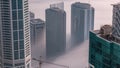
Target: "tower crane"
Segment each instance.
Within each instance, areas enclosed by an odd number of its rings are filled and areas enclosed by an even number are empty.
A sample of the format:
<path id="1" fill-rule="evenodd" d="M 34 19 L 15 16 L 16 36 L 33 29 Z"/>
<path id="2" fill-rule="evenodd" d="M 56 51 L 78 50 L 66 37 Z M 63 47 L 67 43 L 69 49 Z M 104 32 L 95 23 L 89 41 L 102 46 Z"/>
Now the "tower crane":
<path id="1" fill-rule="evenodd" d="M 41 59 L 41 57 L 40 55 L 40 59 L 32 58 L 32 60 L 34 60 L 38 62 L 39 62 L 39 68 L 41 68 L 42 63 L 46 63 L 58 66 L 66 68 L 69 68 L 69 66 L 58 64 L 52 62 L 46 61 Z"/>

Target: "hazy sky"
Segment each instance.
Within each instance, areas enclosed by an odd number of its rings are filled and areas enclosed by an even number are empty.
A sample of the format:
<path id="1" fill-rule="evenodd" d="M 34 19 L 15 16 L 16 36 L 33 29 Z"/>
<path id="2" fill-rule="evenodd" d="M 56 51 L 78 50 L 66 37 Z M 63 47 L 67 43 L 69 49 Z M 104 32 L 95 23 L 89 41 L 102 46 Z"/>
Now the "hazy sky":
<path id="1" fill-rule="evenodd" d="M 82 2 L 87 2 L 87 3 L 90 1 L 86 0 L 29 0 L 30 2 L 30 10 L 36 14 L 36 18 L 40 18 L 44 20 L 45 20 L 45 9 L 48 8 L 50 4 L 64 1 L 65 5 L 65 10 L 67 13 L 67 34 L 71 33 L 70 32 L 70 24 L 71 20 L 70 22 L 71 15 L 70 17 L 71 13 L 70 11 L 71 9 L 71 3 L 73 3 L 77 1 Z M 119 2 L 119 0 L 91 0 L 91 2 L 90 2 L 95 9 L 95 24 L 94 29 L 99 29 L 100 27 L 101 26 L 105 24 L 112 24 L 112 8 L 111 4 L 113 4 Z"/>
<path id="2" fill-rule="evenodd" d="M 85 43 L 74 50 L 69 52 L 66 54 L 60 57 L 56 60 L 54 62 L 56 63 L 68 65 L 71 67 L 69 68 L 85 68 L 86 65 L 87 67 L 88 55 L 88 42 L 85 42 Z M 40 18 L 44 20 L 45 20 L 45 9 L 48 8 L 51 3 L 55 3 L 59 2 L 64 1 L 65 5 L 65 10 L 67 14 L 67 34 L 71 33 L 70 32 L 70 24 L 71 26 L 70 22 L 71 24 L 70 20 L 71 16 L 70 16 L 71 14 L 70 9 L 71 11 L 70 7 L 71 9 L 71 3 L 76 2 L 74 1 L 85 2 L 89 3 L 88 2 L 90 1 L 86 0 L 29 0 L 30 2 L 30 10 L 36 14 L 36 18 Z M 119 0 L 91 0 L 91 2 L 90 2 L 95 9 L 95 22 L 94 27 L 95 25 L 94 29 L 99 29 L 100 27 L 101 26 L 105 24 L 112 24 L 112 8 L 111 4 L 113 4 L 119 2 Z M 58 67 L 53 67 L 55 66 L 51 67 L 52 68 L 60 68 Z M 48 68 L 48 67 L 43 66 L 45 67 L 42 68 Z M 51 65 L 47 65 L 49 66 L 49 68 L 50 68 Z"/>

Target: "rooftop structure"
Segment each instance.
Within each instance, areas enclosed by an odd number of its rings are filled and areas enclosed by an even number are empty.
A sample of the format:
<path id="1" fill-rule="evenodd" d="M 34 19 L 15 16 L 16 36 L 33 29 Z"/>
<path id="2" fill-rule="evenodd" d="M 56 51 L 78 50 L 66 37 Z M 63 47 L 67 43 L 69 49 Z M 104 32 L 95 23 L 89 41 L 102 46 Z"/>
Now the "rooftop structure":
<path id="1" fill-rule="evenodd" d="M 59 2 L 61 3 L 55 3 L 50 5 L 50 8 L 56 7 L 60 9 L 64 10 L 64 2 Z"/>
<path id="2" fill-rule="evenodd" d="M 90 38 L 89 51 L 89 58 L 90 68 L 119 68 L 120 66 L 120 60 L 119 62 L 120 58 L 120 40 L 112 35 L 111 32 L 112 34 L 112 27 L 109 25 L 106 25 L 102 26 L 100 30 L 93 31 L 93 33 L 91 30 L 90 34 Z"/>
<path id="3" fill-rule="evenodd" d="M 117 43 L 120 43 L 120 39 L 112 35 L 112 26 L 108 25 L 104 25 L 104 27 L 103 25 L 99 31 L 97 30 L 98 33 L 96 33 L 96 30 L 95 33 L 99 35 L 101 37 L 109 41 L 113 41 Z"/>

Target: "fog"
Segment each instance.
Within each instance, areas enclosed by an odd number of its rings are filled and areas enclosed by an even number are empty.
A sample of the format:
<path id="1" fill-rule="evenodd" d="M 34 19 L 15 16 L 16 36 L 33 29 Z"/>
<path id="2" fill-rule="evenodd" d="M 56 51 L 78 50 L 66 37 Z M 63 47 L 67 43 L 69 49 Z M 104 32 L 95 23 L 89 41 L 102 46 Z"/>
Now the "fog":
<path id="1" fill-rule="evenodd" d="M 71 68 L 86 68 L 88 65 L 88 50 L 89 45 L 88 42 L 89 44 L 88 40 L 83 43 L 80 45 L 74 48 L 70 49 L 71 48 L 70 43 L 71 45 L 70 40 L 70 30 L 71 26 L 70 28 L 71 23 L 70 25 L 71 21 L 70 22 L 71 14 L 71 3 L 74 3 L 76 1 L 85 2 L 89 3 L 88 2 L 90 1 L 86 0 L 74 0 L 74 1 L 72 0 L 30 0 L 30 11 L 34 12 L 36 16 L 36 18 L 40 18 L 44 20 L 45 20 L 45 10 L 47 7 L 48 9 L 50 4 L 64 1 L 65 5 L 65 10 L 67 14 L 67 24 L 66 22 L 67 26 L 66 28 L 67 34 L 67 52 L 63 55 L 62 55 L 51 61 L 49 62 L 51 62 L 64 65 L 69 66 Z M 90 2 L 95 9 L 95 21 L 94 28 L 95 30 L 100 28 L 102 25 L 107 24 L 112 24 L 112 7 L 111 3 L 112 4 L 119 2 L 119 0 L 91 0 L 91 2 Z M 63 68 L 65 67 L 61 67 L 49 64 L 43 63 L 42 66 L 42 68 Z M 38 68 L 40 67 L 35 67 Z"/>
<path id="2" fill-rule="evenodd" d="M 89 43 L 88 40 L 86 41 L 80 45 L 70 50 L 69 50 L 64 54 L 56 58 L 55 60 L 49 62 L 52 62 L 58 64 L 69 66 L 69 68 L 87 68 L 88 64 L 88 46 L 89 48 L 88 43 Z M 64 68 L 66 67 L 62 67 L 50 64 L 44 63 L 42 64 L 42 68 Z M 35 67 L 38 68 L 40 67 Z"/>
<path id="3" fill-rule="evenodd" d="M 90 0 L 30 0 L 30 10 L 34 12 L 36 14 L 36 18 L 40 18 L 44 20 L 45 20 L 45 9 L 50 7 L 49 6 L 49 5 L 55 3 L 61 2 L 64 1 L 65 6 L 65 10 L 67 14 L 67 34 L 71 33 L 70 32 L 70 28 L 71 22 L 70 24 L 71 20 L 70 21 L 71 13 L 71 4 L 75 2 L 79 2 L 77 1 L 81 2 L 85 2 L 88 3 L 89 1 Z M 95 24 L 94 29 L 98 29 L 104 24 L 112 24 L 112 5 L 110 5 L 118 2 L 120 1 L 118 0 L 91 0 L 90 2 L 91 4 L 95 9 Z"/>

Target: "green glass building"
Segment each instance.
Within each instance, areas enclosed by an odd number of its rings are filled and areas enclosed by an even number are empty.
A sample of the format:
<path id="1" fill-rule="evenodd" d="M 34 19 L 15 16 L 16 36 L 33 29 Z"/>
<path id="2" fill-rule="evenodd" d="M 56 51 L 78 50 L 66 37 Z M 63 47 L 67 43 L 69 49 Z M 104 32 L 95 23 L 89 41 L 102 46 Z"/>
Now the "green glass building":
<path id="1" fill-rule="evenodd" d="M 90 32 L 90 36 L 89 47 L 89 60 L 90 68 L 120 68 L 120 45 L 119 40 L 116 39 L 115 41 L 115 38 L 110 39 L 101 37 L 99 33 L 97 32 L 99 31 L 93 31 L 95 32 Z"/>

